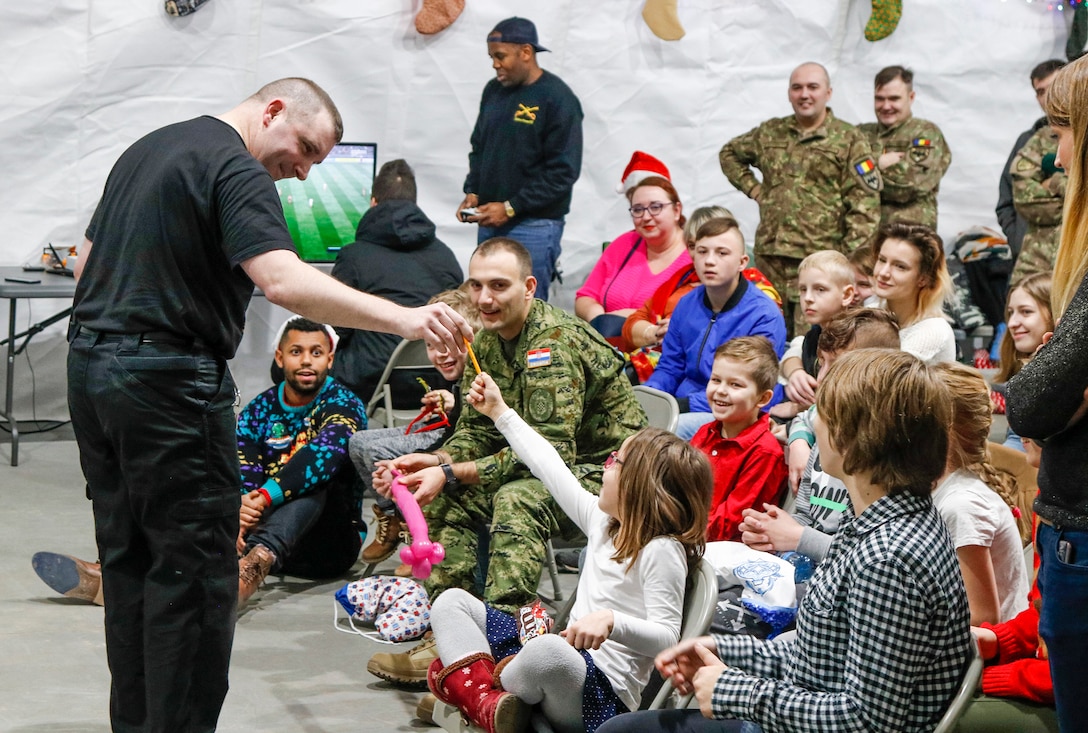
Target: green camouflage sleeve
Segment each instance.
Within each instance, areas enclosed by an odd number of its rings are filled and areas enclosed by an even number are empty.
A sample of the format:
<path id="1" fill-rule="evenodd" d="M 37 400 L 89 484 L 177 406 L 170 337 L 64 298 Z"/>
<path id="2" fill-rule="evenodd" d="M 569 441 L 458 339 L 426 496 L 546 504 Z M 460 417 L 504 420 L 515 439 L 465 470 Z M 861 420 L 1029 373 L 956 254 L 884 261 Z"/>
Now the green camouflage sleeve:
<path id="1" fill-rule="evenodd" d="M 719 152 L 719 160 L 722 171 L 733 186 L 746 195 L 751 197 L 751 190 L 760 183 L 752 171 L 751 167 L 758 164 L 760 147 L 758 142 L 759 126 L 744 134 L 734 138 L 725 144 Z"/>
<path id="2" fill-rule="evenodd" d="M 552 444 L 566 463 L 571 466 L 576 455 L 576 436 L 582 421 L 586 383 L 576 343 L 566 344 L 557 339 L 539 339 L 532 345 L 535 353 L 549 352 L 548 364 L 522 369 L 515 378 L 515 384 L 499 385 L 507 402 L 523 419 Z M 480 483 L 485 489 L 493 490 L 515 479 L 529 477 L 529 471 L 503 440 L 501 449 L 481 453 L 462 452 L 464 444 L 456 439 L 467 413 L 472 413 L 465 427 L 473 431 L 477 423 L 487 420 L 487 429 L 498 435 L 489 419 L 466 407 L 458 424 L 454 439 L 443 446 L 448 450 L 452 447 L 467 460 L 473 455 L 484 456 L 475 460 Z"/>
<path id="3" fill-rule="evenodd" d="M 1016 212 L 1028 222 L 1037 226 L 1052 226 L 1060 223 L 1067 180 L 1065 172 L 1055 167 L 1053 157 L 1058 147 L 1050 128 L 1044 127 L 1034 134 L 1017 154 L 1010 166 L 1010 173 L 1013 183 L 1013 199 Z"/>
<path id="4" fill-rule="evenodd" d="M 924 129 L 926 135 L 911 139 L 903 160 L 881 171 L 884 187 L 881 198 L 892 203 L 906 204 L 915 201 L 921 194 L 933 191 L 938 187 L 951 162 L 951 153 L 946 142 L 938 129 L 934 126 Z M 879 157 L 880 151 L 873 151 Z"/>
<path id="5" fill-rule="evenodd" d="M 871 241 L 880 224 L 880 193 L 884 185 L 872 153 L 870 143 L 862 133 L 850 128 L 851 133 L 846 163 L 844 167 L 841 188 L 845 222 L 843 246 L 845 252 L 850 252 Z"/>

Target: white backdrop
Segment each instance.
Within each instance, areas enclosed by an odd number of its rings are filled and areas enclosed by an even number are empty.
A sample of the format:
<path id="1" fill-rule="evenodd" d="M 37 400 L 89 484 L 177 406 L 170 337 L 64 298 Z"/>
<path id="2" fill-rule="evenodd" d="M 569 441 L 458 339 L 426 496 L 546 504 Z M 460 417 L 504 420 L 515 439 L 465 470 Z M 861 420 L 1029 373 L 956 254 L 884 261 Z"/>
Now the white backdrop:
<path id="1" fill-rule="evenodd" d="M 130 142 L 153 128 L 198 114 L 223 112 L 267 81 L 292 74 L 313 78 L 331 93 L 345 119 L 345 139 L 378 141 L 380 162 L 402 156 L 415 167 L 420 186 L 420 204 L 439 225 L 439 234 L 466 264 L 476 230 L 453 219 L 467 165 L 468 142 L 483 85 L 492 76 L 484 38 L 498 20 L 516 14 L 535 20 L 546 52 L 540 65 L 560 75 L 580 97 L 586 114 L 584 162 L 566 229 L 562 262 L 567 278 L 556 299 L 566 306 L 605 242 L 630 227 L 625 201 L 613 190 L 633 149 L 646 150 L 667 163 L 687 208 L 715 202 L 734 209 L 749 240 L 758 222 L 758 208 L 729 185 L 716 162 L 721 144 L 767 118 L 788 114 L 787 75 L 800 61 L 819 60 L 831 70 L 835 115 L 853 123 L 872 119 L 872 76 L 883 66 L 899 62 L 915 70 L 916 114 L 938 123 L 953 149 L 953 162 L 940 190 L 940 232 L 945 238 L 974 223 L 997 226 L 993 212 L 1000 169 L 1016 136 L 1040 115 L 1027 76 L 1036 62 L 1063 55 L 1070 13 L 1026 0 L 904 0 L 903 18 L 891 37 L 873 44 L 861 35 L 871 7 L 861 0 L 678 0 L 686 37 L 673 43 L 657 39 L 640 18 L 640 0 L 467 0 L 463 16 L 437 36 L 421 37 L 412 25 L 420 0 L 212 0 L 188 18 L 169 18 L 158 0 L 41 0 L 0 6 L 0 132 L 6 164 L 0 177 L 0 264 L 16 264 L 47 243 L 78 244 L 112 162 Z M 64 411 L 60 388 L 42 396 L 42 383 L 62 386 L 63 345 L 55 331 L 30 351 L 39 384 L 37 409 Z M 38 304 L 22 323 L 48 315 L 49 304 Z M 29 399 L 29 383 L 20 378 L 19 400 Z"/>

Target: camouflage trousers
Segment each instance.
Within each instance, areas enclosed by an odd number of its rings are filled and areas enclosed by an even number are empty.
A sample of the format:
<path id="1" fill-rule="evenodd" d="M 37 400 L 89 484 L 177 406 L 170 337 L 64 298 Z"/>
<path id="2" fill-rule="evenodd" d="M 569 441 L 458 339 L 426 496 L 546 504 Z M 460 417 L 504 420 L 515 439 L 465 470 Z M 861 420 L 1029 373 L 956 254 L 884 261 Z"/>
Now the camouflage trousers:
<path id="1" fill-rule="evenodd" d="M 778 291 L 781 297 L 788 339 L 804 334 L 808 331 L 809 325 L 805 320 L 803 310 L 800 306 L 800 299 L 798 281 L 798 269 L 802 260 L 790 257 L 761 254 L 757 252 L 755 256 L 755 266 L 768 278 Z"/>
<path id="2" fill-rule="evenodd" d="M 557 505 L 541 481 L 533 477 L 508 482 L 493 492 L 478 485 L 468 485 L 445 491 L 425 508 L 430 540 L 443 543 L 446 558 L 434 567 L 425 587 L 432 604 L 441 591 L 454 587 L 479 595 L 475 581 L 480 558 L 481 535 L 489 537 L 483 600 L 495 608 L 514 615 L 519 607 L 534 602 L 546 553 L 546 542 L 554 536 L 574 538 L 580 531 Z M 595 494 L 599 493 L 602 473 L 601 466 L 575 465 L 572 470 L 585 488 Z"/>
<path id="3" fill-rule="evenodd" d="M 1010 277 L 1010 284 L 1015 283 L 1029 275 L 1041 272 L 1052 273 L 1060 240 L 1060 225 L 1056 227 L 1048 227 L 1035 230 L 1030 230 L 1025 234 L 1021 249 Z"/>

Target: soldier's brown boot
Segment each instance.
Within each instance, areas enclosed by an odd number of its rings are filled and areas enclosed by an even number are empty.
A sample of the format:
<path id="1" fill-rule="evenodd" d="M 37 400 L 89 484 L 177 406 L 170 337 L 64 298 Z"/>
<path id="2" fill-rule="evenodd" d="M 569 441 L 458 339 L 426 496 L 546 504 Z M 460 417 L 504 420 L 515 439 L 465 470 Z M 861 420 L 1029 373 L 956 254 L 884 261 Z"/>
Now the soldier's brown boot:
<path id="1" fill-rule="evenodd" d="M 406 688 L 422 690 L 427 688 L 427 671 L 432 661 L 439 658 L 432 633 L 428 631 L 421 641 L 405 653 L 375 653 L 367 663 L 367 669 L 370 673 L 395 685 Z"/>
<path id="2" fill-rule="evenodd" d="M 257 543 L 239 562 L 239 578 L 238 607 L 242 608 L 267 577 L 276 560 L 276 555 L 269 548 Z"/>
<path id="3" fill-rule="evenodd" d="M 402 534 L 407 534 L 406 524 L 396 514 L 395 509 L 391 509 L 390 513 L 385 513 L 376 503 L 373 507 L 373 513 L 376 518 L 375 539 L 363 551 L 361 557 L 364 562 L 370 564 L 382 562 L 390 557 L 403 539 Z"/>

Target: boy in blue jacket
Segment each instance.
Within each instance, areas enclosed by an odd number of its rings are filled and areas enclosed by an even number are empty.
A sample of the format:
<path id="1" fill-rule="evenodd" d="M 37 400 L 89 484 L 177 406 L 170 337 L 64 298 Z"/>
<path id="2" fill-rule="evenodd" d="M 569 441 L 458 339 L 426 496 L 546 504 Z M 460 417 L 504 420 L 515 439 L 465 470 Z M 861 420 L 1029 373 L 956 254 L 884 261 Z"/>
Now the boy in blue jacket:
<path id="1" fill-rule="evenodd" d="M 735 220 L 729 216 L 709 220 L 697 230 L 692 259 L 702 284 L 680 300 L 674 311 L 663 343 L 660 361 L 646 385 L 672 394 L 680 401 L 682 414 L 676 432 L 683 439 L 690 440 L 699 427 L 713 420 L 705 394 L 717 347 L 735 337 L 761 335 L 769 338 L 779 358 L 783 354 L 786 342 L 786 327 L 781 311 L 774 301 L 740 275 L 748 263 L 743 237 Z M 770 407 L 782 399 L 781 385 L 775 387 Z"/>

